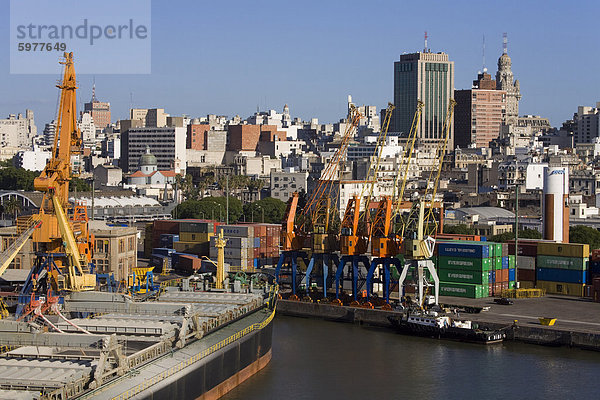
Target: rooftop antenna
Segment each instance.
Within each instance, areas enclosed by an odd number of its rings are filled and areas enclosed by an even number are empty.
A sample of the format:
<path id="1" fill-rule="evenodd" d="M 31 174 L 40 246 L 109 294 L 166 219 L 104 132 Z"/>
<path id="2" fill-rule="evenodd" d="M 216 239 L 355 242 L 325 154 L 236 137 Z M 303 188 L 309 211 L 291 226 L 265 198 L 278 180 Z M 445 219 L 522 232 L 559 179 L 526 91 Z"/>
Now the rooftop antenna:
<path id="1" fill-rule="evenodd" d="M 428 36 L 427 31 L 425 31 L 424 34 L 424 53 L 427 53 L 428 51 L 428 42 L 427 44 Z"/>
<path id="2" fill-rule="evenodd" d="M 508 44 L 507 37 L 507 32 L 503 33 L 503 54 L 507 54 L 507 42 Z"/>
<path id="3" fill-rule="evenodd" d="M 483 73 L 486 73 L 487 71 L 485 60 L 485 34 L 483 35 L 482 48 L 482 69 Z"/>

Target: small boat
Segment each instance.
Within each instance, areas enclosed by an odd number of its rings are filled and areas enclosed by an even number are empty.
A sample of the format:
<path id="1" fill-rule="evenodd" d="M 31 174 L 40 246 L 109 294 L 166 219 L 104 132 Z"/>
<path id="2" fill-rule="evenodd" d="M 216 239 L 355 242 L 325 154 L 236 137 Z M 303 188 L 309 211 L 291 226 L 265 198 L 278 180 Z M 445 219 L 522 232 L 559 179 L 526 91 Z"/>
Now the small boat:
<path id="1" fill-rule="evenodd" d="M 487 329 L 469 320 L 463 320 L 455 319 L 448 315 L 435 312 L 420 312 L 416 313 L 408 313 L 401 316 L 390 316 L 388 319 L 394 329 L 400 333 L 421 336 L 462 341 L 467 342 L 486 344 L 498 343 L 503 341 L 506 337 L 506 333 L 502 330 Z"/>

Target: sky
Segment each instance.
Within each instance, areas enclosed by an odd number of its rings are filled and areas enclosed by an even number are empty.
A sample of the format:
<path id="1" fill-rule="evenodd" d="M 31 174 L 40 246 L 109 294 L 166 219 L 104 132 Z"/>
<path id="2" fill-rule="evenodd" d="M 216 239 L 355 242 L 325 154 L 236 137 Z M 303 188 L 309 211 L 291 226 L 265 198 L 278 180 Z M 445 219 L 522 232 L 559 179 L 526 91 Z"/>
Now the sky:
<path id="1" fill-rule="evenodd" d="M 95 78 L 97 99 L 111 103 L 113 121 L 126 118 L 130 107 L 158 107 L 173 115 L 203 116 L 207 114 L 251 116 L 257 108 L 281 110 L 287 102 L 293 117 L 317 118 L 324 123 L 337 121 L 345 116 L 347 95 L 351 94 L 355 103 L 385 107 L 393 98 L 393 64 L 402 53 L 422 51 L 424 30 L 429 34 L 428 46 L 433 52 L 444 51 L 455 64 L 455 89 L 469 88 L 482 66 L 482 39 L 485 34 L 485 61 L 490 74 L 495 75 L 498 57 L 502 54 L 502 33 L 508 32 L 508 52 L 512 59 L 512 69 L 521 86 L 520 114 L 534 114 L 548 118 L 554 127 L 573 116 L 579 105 L 595 105 L 600 99 L 600 53 L 597 38 L 597 1 L 527 1 L 478 2 L 470 1 L 353 1 L 226 1 L 154 1 L 151 10 L 151 73 L 137 75 L 79 74 L 78 109 L 91 98 L 92 83 Z M 9 0 L 0 1 L 0 117 L 33 109 L 38 129 L 55 117 L 58 93 L 55 85 L 62 72 L 57 62 L 56 74 L 26 75 L 9 73 Z"/>

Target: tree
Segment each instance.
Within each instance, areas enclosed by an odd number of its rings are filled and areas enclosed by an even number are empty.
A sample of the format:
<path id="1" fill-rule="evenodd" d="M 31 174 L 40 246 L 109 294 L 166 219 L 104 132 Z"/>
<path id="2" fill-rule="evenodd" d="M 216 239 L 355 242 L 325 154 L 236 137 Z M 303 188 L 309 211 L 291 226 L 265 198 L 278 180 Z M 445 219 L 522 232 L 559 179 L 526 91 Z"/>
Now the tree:
<path id="1" fill-rule="evenodd" d="M 569 234 L 569 242 L 576 243 L 589 244 L 590 249 L 596 249 L 600 248 L 600 232 L 596 229 L 586 226 L 578 225 L 571 228 Z"/>
<path id="2" fill-rule="evenodd" d="M 70 191 L 85 192 L 90 192 L 91 190 L 91 186 L 84 180 L 80 178 L 74 177 L 71 179 L 70 186 Z"/>
<path id="3" fill-rule="evenodd" d="M 474 228 L 470 227 L 465 224 L 460 224 L 458 225 L 444 225 L 444 229 L 443 230 L 445 234 L 452 234 L 469 235 L 473 235 L 476 233 L 475 232 Z"/>
<path id="4" fill-rule="evenodd" d="M 286 203 L 274 198 L 271 197 L 260 200 L 244 205 L 244 212 L 245 220 L 249 222 L 260 222 L 280 224 L 282 222 L 286 207 Z M 263 212 L 264 214 L 264 222 L 263 219 Z"/>
<path id="5" fill-rule="evenodd" d="M 185 219 L 187 218 L 212 219 L 224 222 L 226 221 L 227 198 L 223 197 L 206 197 L 200 200 L 187 200 L 179 204 L 173 212 L 174 217 Z M 229 198 L 229 222 L 233 223 L 237 222 L 242 214 L 242 202 L 231 196 Z"/>
<path id="6" fill-rule="evenodd" d="M 21 211 L 22 210 L 21 203 L 17 198 L 11 198 L 7 200 L 6 200 L 3 205 L 3 213 L 12 214 L 16 222 L 18 215 Z"/>
<path id="7" fill-rule="evenodd" d="M 24 170 L 26 169 L 11 166 L 0 169 L 0 188 L 7 190 L 21 190 L 30 191 L 34 190 L 33 183 L 34 179 L 39 175 L 39 172 Z"/>

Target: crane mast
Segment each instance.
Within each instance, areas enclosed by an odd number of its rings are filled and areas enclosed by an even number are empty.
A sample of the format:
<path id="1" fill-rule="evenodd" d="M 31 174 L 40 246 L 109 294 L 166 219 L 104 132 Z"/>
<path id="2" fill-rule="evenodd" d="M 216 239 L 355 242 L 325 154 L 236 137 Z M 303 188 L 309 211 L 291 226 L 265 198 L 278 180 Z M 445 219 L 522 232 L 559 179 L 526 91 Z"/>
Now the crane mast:
<path id="1" fill-rule="evenodd" d="M 51 158 L 42 172 L 34 181 L 34 188 L 44 194 L 39 212 L 33 219 L 41 221 L 41 226 L 33 232 L 34 247 L 43 261 L 38 267 L 47 271 L 52 278 L 51 283 L 53 289 L 77 291 L 94 289 L 96 285 L 95 275 L 90 273 L 89 266 L 92 256 L 93 237 L 89 234 L 87 211 L 83 206 L 69 204 L 69 183 L 72 177 L 71 155 L 80 154 L 82 142 L 81 133 L 77 125 L 76 100 L 76 77 L 72 53 L 64 53 L 64 60 L 59 63 L 65 66 L 62 81 L 57 87 L 60 89 L 60 100 L 57 118 L 57 123 Z"/>

